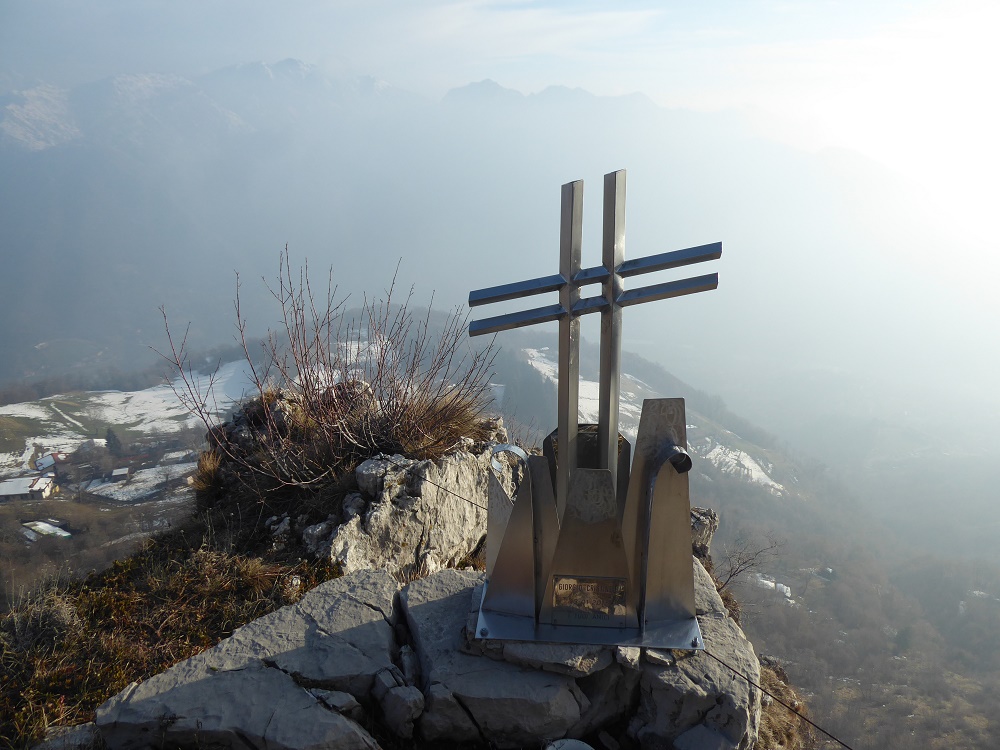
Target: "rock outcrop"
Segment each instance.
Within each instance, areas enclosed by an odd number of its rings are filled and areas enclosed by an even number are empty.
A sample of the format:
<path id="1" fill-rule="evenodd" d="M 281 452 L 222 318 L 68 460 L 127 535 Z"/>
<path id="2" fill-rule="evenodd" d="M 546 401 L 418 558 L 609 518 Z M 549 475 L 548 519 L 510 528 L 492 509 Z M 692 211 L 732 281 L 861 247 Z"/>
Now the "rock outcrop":
<path id="1" fill-rule="evenodd" d="M 375 748 L 378 741 L 365 727 L 376 727 L 376 733 L 427 746 L 448 742 L 500 747 L 541 746 L 558 738 L 587 739 L 606 729 L 626 734 L 644 748 L 703 747 L 749 750 L 756 739 L 761 697 L 753 687 L 706 653 L 471 640 L 468 625 L 481 596 L 482 574 L 446 568 L 397 590 L 396 580 L 385 570 L 360 570 L 317 587 L 297 603 L 242 627 L 219 645 L 117 695 L 97 710 L 97 726 L 112 750 L 155 747 L 328 748 Z M 754 679 L 760 673 L 753 648 L 727 614 L 708 573 L 694 558 L 698 615 L 707 648 L 714 656 Z"/>
<path id="2" fill-rule="evenodd" d="M 379 568 L 406 575 L 424 575 L 458 563 L 478 546 L 485 536 L 488 502 L 489 451 L 477 454 L 460 449 L 436 461 L 416 461 L 399 455 L 374 457 L 359 465 L 355 473 L 360 492 L 345 499 L 343 522 L 335 527 L 330 523 L 328 539 L 315 542 L 320 554 L 329 554 L 345 573 L 368 568 Z"/>

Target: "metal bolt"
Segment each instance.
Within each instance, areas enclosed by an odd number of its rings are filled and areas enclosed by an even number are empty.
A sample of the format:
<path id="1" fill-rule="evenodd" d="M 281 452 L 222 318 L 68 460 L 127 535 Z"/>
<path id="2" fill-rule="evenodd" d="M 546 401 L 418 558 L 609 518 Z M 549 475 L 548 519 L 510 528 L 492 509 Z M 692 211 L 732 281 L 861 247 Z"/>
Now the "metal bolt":
<path id="1" fill-rule="evenodd" d="M 488 636 L 489 632 L 488 628 L 484 627 L 480 629 L 480 636 L 484 638 Z"/>
<path id="2" fill-rule="evenodd" d="M 696 637 L 692 639 L 691 644 L 692 648 L 697 648 L 699 642 L 697 637 Z"/>

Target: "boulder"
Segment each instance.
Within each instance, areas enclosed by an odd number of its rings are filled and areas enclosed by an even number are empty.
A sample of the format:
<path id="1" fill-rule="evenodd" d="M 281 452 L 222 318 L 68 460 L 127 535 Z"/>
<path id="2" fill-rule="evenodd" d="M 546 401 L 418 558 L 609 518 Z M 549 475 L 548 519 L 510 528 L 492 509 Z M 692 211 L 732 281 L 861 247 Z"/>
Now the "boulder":
<path id="1" fill-rule="evenodd" d="M 420 736 L 427 742 L 481 742 L 508 749 L 538 743 L 540 739 L 564 737 L 590 707 L 590 702 L 572 677 L 464 653 L 464 627 L 473 603 L 472 594 L 482 579 L 481 574 L 466 571 L 445 570 L 410 584 L 401 592 L 400 601 L 420 660 L 426 706 L 419 723 Z"/>
<path id="2" fill-rule="evenodd" d="M 334 530 L 322 549 L 326 549 L 345 573 L 368 568 L 382 568 L 404 577 L 422 575 L 457 564 L 480 544 L 486 534 L 490 462 L 489 449 L 478 455 L 459 449 L 437 461 L 417 461 L 398 455 L 373 457 L 359 465 L 355 474 L 361 493 L 345 502 L 344 523 Z"/>
<path id="3" fill-rule="evenodd" d="M 31 750 L 98 750 L 101 746 L 99 731 L 94 723 L 90 722 L 69 727 L 51 727 L 47 729 L 45 739 L 40 743 L 34 746 Z"/>
<path id="4" fill-rule="evenodd" d="M 711 509 L 696 507 L 692 507 L 690 512 L 692 533 L 692 548 L 695 555 L 700 559 L 708 558 L 712 540 L 719 526 L 719 518 L 717 512 Z"/>
<path id="5" fill-rule="evenodd" d="M 730 667 L 760 684 L 759 663 L 752 646 L 735 622 L 730 618 L 710 576 L 696 558 L 694 568 L 696 608 L 706 650 L 668 653 L 646 650 L 641 668 L 639 709 L 630 728 L 645 750 L 670 749 L 679 737 L 701 725 L 723 738 L 736 750 L 750 750 L 756 741 L 760 719 L 761 693 L 744 678 L 735 674 Z"/>

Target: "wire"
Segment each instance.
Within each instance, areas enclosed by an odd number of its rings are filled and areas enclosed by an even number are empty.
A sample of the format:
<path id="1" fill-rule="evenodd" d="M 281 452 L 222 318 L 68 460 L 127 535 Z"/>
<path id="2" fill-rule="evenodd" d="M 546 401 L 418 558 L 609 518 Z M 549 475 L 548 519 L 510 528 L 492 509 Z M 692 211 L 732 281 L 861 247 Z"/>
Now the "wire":
<path id="1" fill-rule="evenodd" d="M 488 507 L 484 506 L 433 481 L 424 476 L 423 479 L 428 483 L 447 493 L 452 495 L 480 509 L 488 512 Z M 404 465 L 397 463 L 390 457 L 382 454 L 383 459 L 397 468 L 401 470 L 406 470 L 411 467 Z"/>
<path id="2" fill-rule="evenodd" d="M 805 716 L 749 677 L 710 652 L 706 649 L 702 649 L 704 653 L 728 669 L 734 674 L 744 679 L 751 685 L 769 696 L 801 720 L 807 723 L 827 736 L 848 750 L 854 750 L 852 747 Z"/>

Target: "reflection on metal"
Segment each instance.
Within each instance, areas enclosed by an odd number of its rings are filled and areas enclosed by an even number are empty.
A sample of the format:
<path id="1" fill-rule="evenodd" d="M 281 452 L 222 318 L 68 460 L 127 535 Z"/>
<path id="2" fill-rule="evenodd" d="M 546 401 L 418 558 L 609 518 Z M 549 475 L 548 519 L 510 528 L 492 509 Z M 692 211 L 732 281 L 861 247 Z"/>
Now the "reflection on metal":
<path id="1" fill-rule="evenodd" d="M 689 470 L 683 399 L 652 399 L 644 401 L 633 462 L 631 444 L 618 433 L 622 307 L 715 289 L 717 273 L 624 291 L 623 278 L 719 259 L 723 245 L 717 243 L 625 261 L 625 171 L 605 175 L 602 266 L 581 268 L 583 182 L 578 180 L 561 187 L 560 274 L 471 292 L 468 304 L 477 306 L 558 291 L 559 304 L 473 321 L 468 332 L 474 336 L 550 321 L 559 321 L 558 427 L 544 442 L 544 457 L 517 453 L 527 468 L 512 502 L 495 476 L 490 476 L 490 506 L 487 545 L 487 578 L 477 626 L 477 637 L 550 642 L 638 645 L 662 648 L 703 648 L 695 615 L 687 474 Z M 600 408 L 598 425 L 578 425 L 580 315 L 601 312 Z M 601 295 L 582 298 L 581 287 L 601 283 Z"/>
<path id="2" fill-rule="evenodd" d="M 493 447 L 491 461 L 493 472 L 489 476 L 488 511 L 486 553 L 486 564 L 487 576 L 491 575 L 499 550 L 501 540 L 504 534 L 512 511 L 513 503 L 500 483 L 497 474 L 503 473 L 504 469 L 496 457 L 500 453 L 509 452 L 518 457 L 524 465 L 523 471 L 527 472 L 528 456 L 522 449 L 514 445 L 506 444 L 500 444 Z"/>

